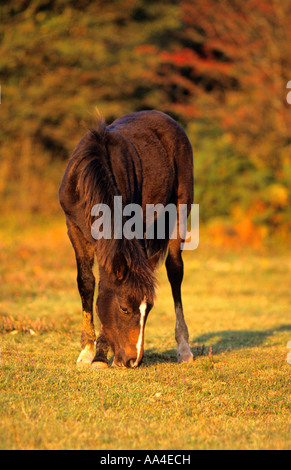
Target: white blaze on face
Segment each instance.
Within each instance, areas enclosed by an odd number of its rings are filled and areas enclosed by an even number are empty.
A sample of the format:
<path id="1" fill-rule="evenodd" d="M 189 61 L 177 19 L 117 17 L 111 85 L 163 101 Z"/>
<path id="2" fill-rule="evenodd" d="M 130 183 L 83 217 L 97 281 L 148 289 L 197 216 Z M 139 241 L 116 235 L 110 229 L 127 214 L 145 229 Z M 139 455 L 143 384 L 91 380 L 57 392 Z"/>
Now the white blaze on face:
<path id="1" fill-rule="evenodd" d="M 140 313 L 140 331 L 138 340 L 137 345 L 137 358 L 134 364 L 135 368 L 138 364 L 140 360 L 142 352 L 143 341 L 144 333 L 144 327 L 147 305 L 145 297 L 142 303 L 141 303 L 139 307 Z"/>

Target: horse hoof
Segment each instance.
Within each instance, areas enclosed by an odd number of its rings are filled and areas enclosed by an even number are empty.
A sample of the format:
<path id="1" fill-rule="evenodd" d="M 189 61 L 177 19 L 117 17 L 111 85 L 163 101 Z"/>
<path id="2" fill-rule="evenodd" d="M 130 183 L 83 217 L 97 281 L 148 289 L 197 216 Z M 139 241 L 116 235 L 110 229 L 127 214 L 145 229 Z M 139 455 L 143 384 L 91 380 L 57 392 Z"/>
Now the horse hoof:
<path id="1" fill-rule="evenodd" d="M 80 361 L 76 363 L 76 367 L 79 369 L 88 368 L 90 367 L 91 363 L 87 362 Z"/>
<path id="2" fill-rule="evenodd" d="M 78 358 L 77 363 L 77 367 L 89 366 L 91 364 L 94 357 L 94 355 L 92 349 L 89 345 L 86 345 L 84 349 L 81 352 Z"/>
<path id="3" fill-rule="evenodd" d="M 178 363 L 192 363 L 193 361 L 193 355 L 190 349 L 188 344 L 185 344 L 178 347 L 177 354 Z"/>
<path id="4" fill-rule="evenodd" d="M 108 364 L 104 362 L 98 361 L 91 363 L 91 368 L 95 370 L 96 369 L 104 369 L 108 368 Z"/>
<path id="5" fill-rule="evenodd" d="M 191 352 L 191 354 L 186 356 L 178 355 L 178 363 L 192 363 L 194 359 L 193 360 L 193 355 Z"/>

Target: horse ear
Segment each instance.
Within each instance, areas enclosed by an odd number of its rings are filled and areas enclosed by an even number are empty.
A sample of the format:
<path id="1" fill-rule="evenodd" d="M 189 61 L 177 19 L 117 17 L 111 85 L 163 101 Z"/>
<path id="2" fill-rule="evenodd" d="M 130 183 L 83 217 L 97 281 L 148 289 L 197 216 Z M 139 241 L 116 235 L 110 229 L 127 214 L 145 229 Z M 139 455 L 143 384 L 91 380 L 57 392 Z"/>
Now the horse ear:
<path id="1" fill-rule="evenodd" d="M 127 264 L 124 255 L 121 253 L 117 253 L 114 258 L 113 263 L 113 271 L 118 281 L 122 281 L 125 278 L 127 270 Z"/>
<path id="2" fill-rule="evenodd" d="M 159 260 L 162 253 L 162 249 L 160 249 L 160 250 L 150 257 L 148 260 L 153 271 L 154 271 L 157 265 Z"/>

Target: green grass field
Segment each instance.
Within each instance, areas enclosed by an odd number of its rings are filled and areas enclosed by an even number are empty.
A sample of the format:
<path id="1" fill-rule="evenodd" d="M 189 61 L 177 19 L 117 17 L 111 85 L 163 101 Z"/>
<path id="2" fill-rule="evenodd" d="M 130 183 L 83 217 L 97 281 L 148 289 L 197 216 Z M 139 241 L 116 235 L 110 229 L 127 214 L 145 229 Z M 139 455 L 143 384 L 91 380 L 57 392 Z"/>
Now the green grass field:
<path id="1" fill-rule="evenodd" d="M 190 343 L 196 358 L 193 364 L 177 365 L 174 332 L 175 321 L 171 295 L 164 266 L 159 271 L 160 285 L 156 303 L 146 326 L 145 357 L 142 366 L 135 370 L 105 370 L 77 369 L 75 363 L 80 351 L 81 306 L 77 290 L 74 254 L 67 238 L 65 224 L 62 220 L 28 222 L 18 225 L 5 221 L 0 222 L 0 339 L 1 343 L 0 386 L 0 449 L 269 449 L 291 449 L 290 391 L 291 366 L 287 362 L 287 342 L 291 339 L 290 296 L 291 253 L 281 248 L 256 252 L 248 250 L 222 250 L 205 243 L 201 234 L 198 251 L 184 253 L 185 271 L 183 287 L 184 310 L 190 334 Z"/>

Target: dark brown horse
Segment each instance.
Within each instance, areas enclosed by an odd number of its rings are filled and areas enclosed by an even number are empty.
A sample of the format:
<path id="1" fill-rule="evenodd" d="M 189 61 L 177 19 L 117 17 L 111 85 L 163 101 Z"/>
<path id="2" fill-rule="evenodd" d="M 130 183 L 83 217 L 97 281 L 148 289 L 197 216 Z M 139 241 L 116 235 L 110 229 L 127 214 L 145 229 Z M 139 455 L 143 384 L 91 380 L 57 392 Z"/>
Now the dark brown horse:
<path id="1" fill-rule="evenodd" d="M 167 252 L 166 267 L 175 305 L 176 323 L 175 332 L 178 362 L 191 362 L 193 357 L 188 344 L 188 330 L 184 319 L 181 296 L 181 286 L 183 275 L 183 266 L 181 245 L 183 241 L 177 229 L 177 238 L 170 238 L 168 231 L 163 240 L 156 236 L 150 239 L 127 238 L 123 236 L 95 239 L 92 235 L 92 208 L 97 204 L 105 204 L 113 210 L 115 196 L 122 196 L 122 206 L 132 203 L 138 204 L 145 215 L 147 204 L 174 204 L 177 208 L 177 225 L 179 229 L 179 204 L 186 204 L 188 217 L 193 200 L 193 165 L 192 148 L 184 131 L 172 118 L 158 111 L 142 111 L 124 116 L 107 127 L 100 118 L 95 130 L 87 132 L 78 145 L 70 159 L 59 190 L 60 203 L 65 213 L 69 237 L 75 250 L 77 266 L 77 281 L 83 309 L 82 350 L 78 360 L 79 365 L 88 363 L 97 368 L 108 367 L 107 357 L 110 346 L 114 354 L 114 366 L 136 367 L 141 363 L 144 351 L 144 330 L 148 314 L 153 307 L 156 281 L 154 271 L 158 262 Z M 97 313 L 101 323 L 99 335 L 96 340 L 93 319 L 93 299 L 95 287 L 95 278 L 92 271 L 95 255 L 99 268 L 99 289 L 97 303 Z"/>

